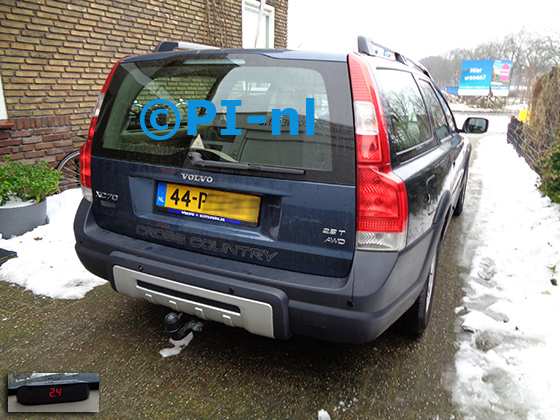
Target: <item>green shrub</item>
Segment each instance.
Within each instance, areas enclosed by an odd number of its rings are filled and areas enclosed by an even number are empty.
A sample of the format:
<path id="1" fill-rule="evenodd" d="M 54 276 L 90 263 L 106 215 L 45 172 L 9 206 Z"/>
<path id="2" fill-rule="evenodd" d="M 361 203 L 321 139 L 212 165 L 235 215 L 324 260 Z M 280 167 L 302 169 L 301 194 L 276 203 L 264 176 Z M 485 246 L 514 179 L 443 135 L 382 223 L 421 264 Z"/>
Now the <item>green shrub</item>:
<path id="1" fill-rule="evenodd" d="M 542 193 L 550 197 L 553 202 L 560 203 L 560 67 L 554 67 L 551 71 L 539 77 L 533 89 L 532 109 L 529 124 L 524 127 L 524 136 L 527 141 L 524 150 L 533 157 L 536 162 L 535 168 L 541 177 L 539 187 Z"/>
<path id="2" fill-rule="evenodd" d="M 546 152 L 536 168 L 537 171 L 540 176 L 540 181 L 539 188 L 543 194 L 547 195 L 553 202 L 560 203 L 560 141 L 556 141 L 547 153 Z M 560 139 L 560 129 L 557 134 Z"/>
<path id="3" fill-rule="evenodd" d="M 12 162 L 9 157 L 5 157 L 4 162 L 0 164 L 0 206 L 4 204 L 12 197 L 19 198 L 24 201 L 31 200 L 42 201 L 48 196 L 58 192 L 58 186 L 60 181 L 61 175 L 56 169 L 49 167 L 47 163 L 43 161 L 38 161 L 34 164 L 25 164 L 17 162 Z"/>

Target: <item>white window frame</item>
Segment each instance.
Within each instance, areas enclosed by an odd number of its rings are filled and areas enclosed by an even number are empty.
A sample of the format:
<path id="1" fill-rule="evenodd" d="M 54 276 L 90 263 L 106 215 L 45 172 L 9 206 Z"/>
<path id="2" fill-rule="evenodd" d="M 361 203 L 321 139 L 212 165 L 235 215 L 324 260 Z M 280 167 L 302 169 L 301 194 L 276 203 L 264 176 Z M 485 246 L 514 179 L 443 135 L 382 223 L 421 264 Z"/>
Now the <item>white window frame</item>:
<path id="1" fill-rule="evenodd" d="M 265 4 L 263 10 L 259 32 L 259 43 L 256 45 L 261 45 L 259 48 L 274 48 L 274 14 L 275 10 L 273 6 Z M 258 15 L 260 11 L 261 3 L 255 0 L 243 0 L 242 21 L 242 36 L 243 48 L 255 48 L 255 41 L 257 34 L 257 28 L 249 28 L 249 24 L 246 19 L 246 12 L 256 13 Z M 264 47 L 262 45 L 262 42 L 263 36 L 265 40 Z M 251 29 L 255 29 L 253 33 L 248 33 Z M 267 31 L 266 22 L 268 19 L 268 29 Z"/>
<path id="2" fill-rule="evenodd" d="M 8 119 L 4 96 L 3 91 L 3 87 L 1 75 L 0 73 L 0 120 L 6 120 Z"/>

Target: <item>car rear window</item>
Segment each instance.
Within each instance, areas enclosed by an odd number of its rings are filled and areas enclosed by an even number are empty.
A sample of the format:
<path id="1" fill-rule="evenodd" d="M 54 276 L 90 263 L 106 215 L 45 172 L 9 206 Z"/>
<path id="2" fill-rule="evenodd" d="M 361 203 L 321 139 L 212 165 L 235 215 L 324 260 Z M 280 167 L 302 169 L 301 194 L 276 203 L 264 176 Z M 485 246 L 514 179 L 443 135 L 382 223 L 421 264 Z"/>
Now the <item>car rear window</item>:
<path id="1" fill-rule="evenodd" d="M 188 151 L 196 151 L 206 160 L 301 170 L 303 179 L 348 184 L 354 183 L 354 148 L 350 92 L 346 63 L 272 58 L 262 54 L 183 54 L 175 54 L 163 60 L 124 60 L 117 71 L 109 88 L 99 120 L 94 141 L 94 155 L 145 163 L 177 167 L 189 166 Z M 259 176 L 280 176 L 272 173 L 258 172 Z"/>

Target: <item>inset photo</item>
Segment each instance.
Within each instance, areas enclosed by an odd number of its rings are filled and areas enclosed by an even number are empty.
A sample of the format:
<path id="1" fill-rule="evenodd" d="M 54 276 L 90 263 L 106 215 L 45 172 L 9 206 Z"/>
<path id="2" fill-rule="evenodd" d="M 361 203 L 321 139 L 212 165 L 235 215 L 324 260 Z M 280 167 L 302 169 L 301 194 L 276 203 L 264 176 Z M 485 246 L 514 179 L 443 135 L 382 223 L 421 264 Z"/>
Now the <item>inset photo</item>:
<path id="1" fill-rule="evenodd" d="M 8 412 L 99 412 L 99 373 L 10 373 L 8 377 Z"/>

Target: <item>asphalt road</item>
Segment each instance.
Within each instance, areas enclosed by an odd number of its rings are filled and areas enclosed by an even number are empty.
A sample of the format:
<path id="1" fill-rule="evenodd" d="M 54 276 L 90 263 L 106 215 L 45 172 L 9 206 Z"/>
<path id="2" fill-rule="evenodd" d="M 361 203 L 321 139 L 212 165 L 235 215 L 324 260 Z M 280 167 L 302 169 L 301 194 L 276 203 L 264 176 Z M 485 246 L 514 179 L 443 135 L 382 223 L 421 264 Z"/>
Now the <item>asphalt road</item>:
<path id="1" fill-rule="evenodd" d="M 95 289 L 82 300 L 68 301 L 44 298 L 4 282 L 0 282 L 0 364 L 3 374 L 19 372 L 87 372 L 100 374 L 100 413 L 84 416 L 106 419 L 316 419 L 319 409 L 325 409 L 333 419 L 460 419 L 461 415 L 453 405 L 446 384 L 453 368 L 457 325 L 454 309 L 460 305 L 464 277 L 468 272 L 469 251 L 464 248 L 463 240 L 476 212 L 476 197 L 467 195 L 468 205 L 462 216 L 453 220 L 441 248 L 433 315 L 429 328 L 420 339 L 412 339 L 389 331 L 368 345 L 343 345 L 296 337 L 286 341 L 275 341 L 217 324 L 210 324 L 178 355 L 162 359 L 158 351 L 171 346 L 164 330 L 163 319 L 169 309 L 119 295 L 107 285 Z M 63 415 L 12 413 L 8 416 L 15 419 L 68 418 Z M 1 411 L 7 411 L 6 380 L 0 387 Z"/>

